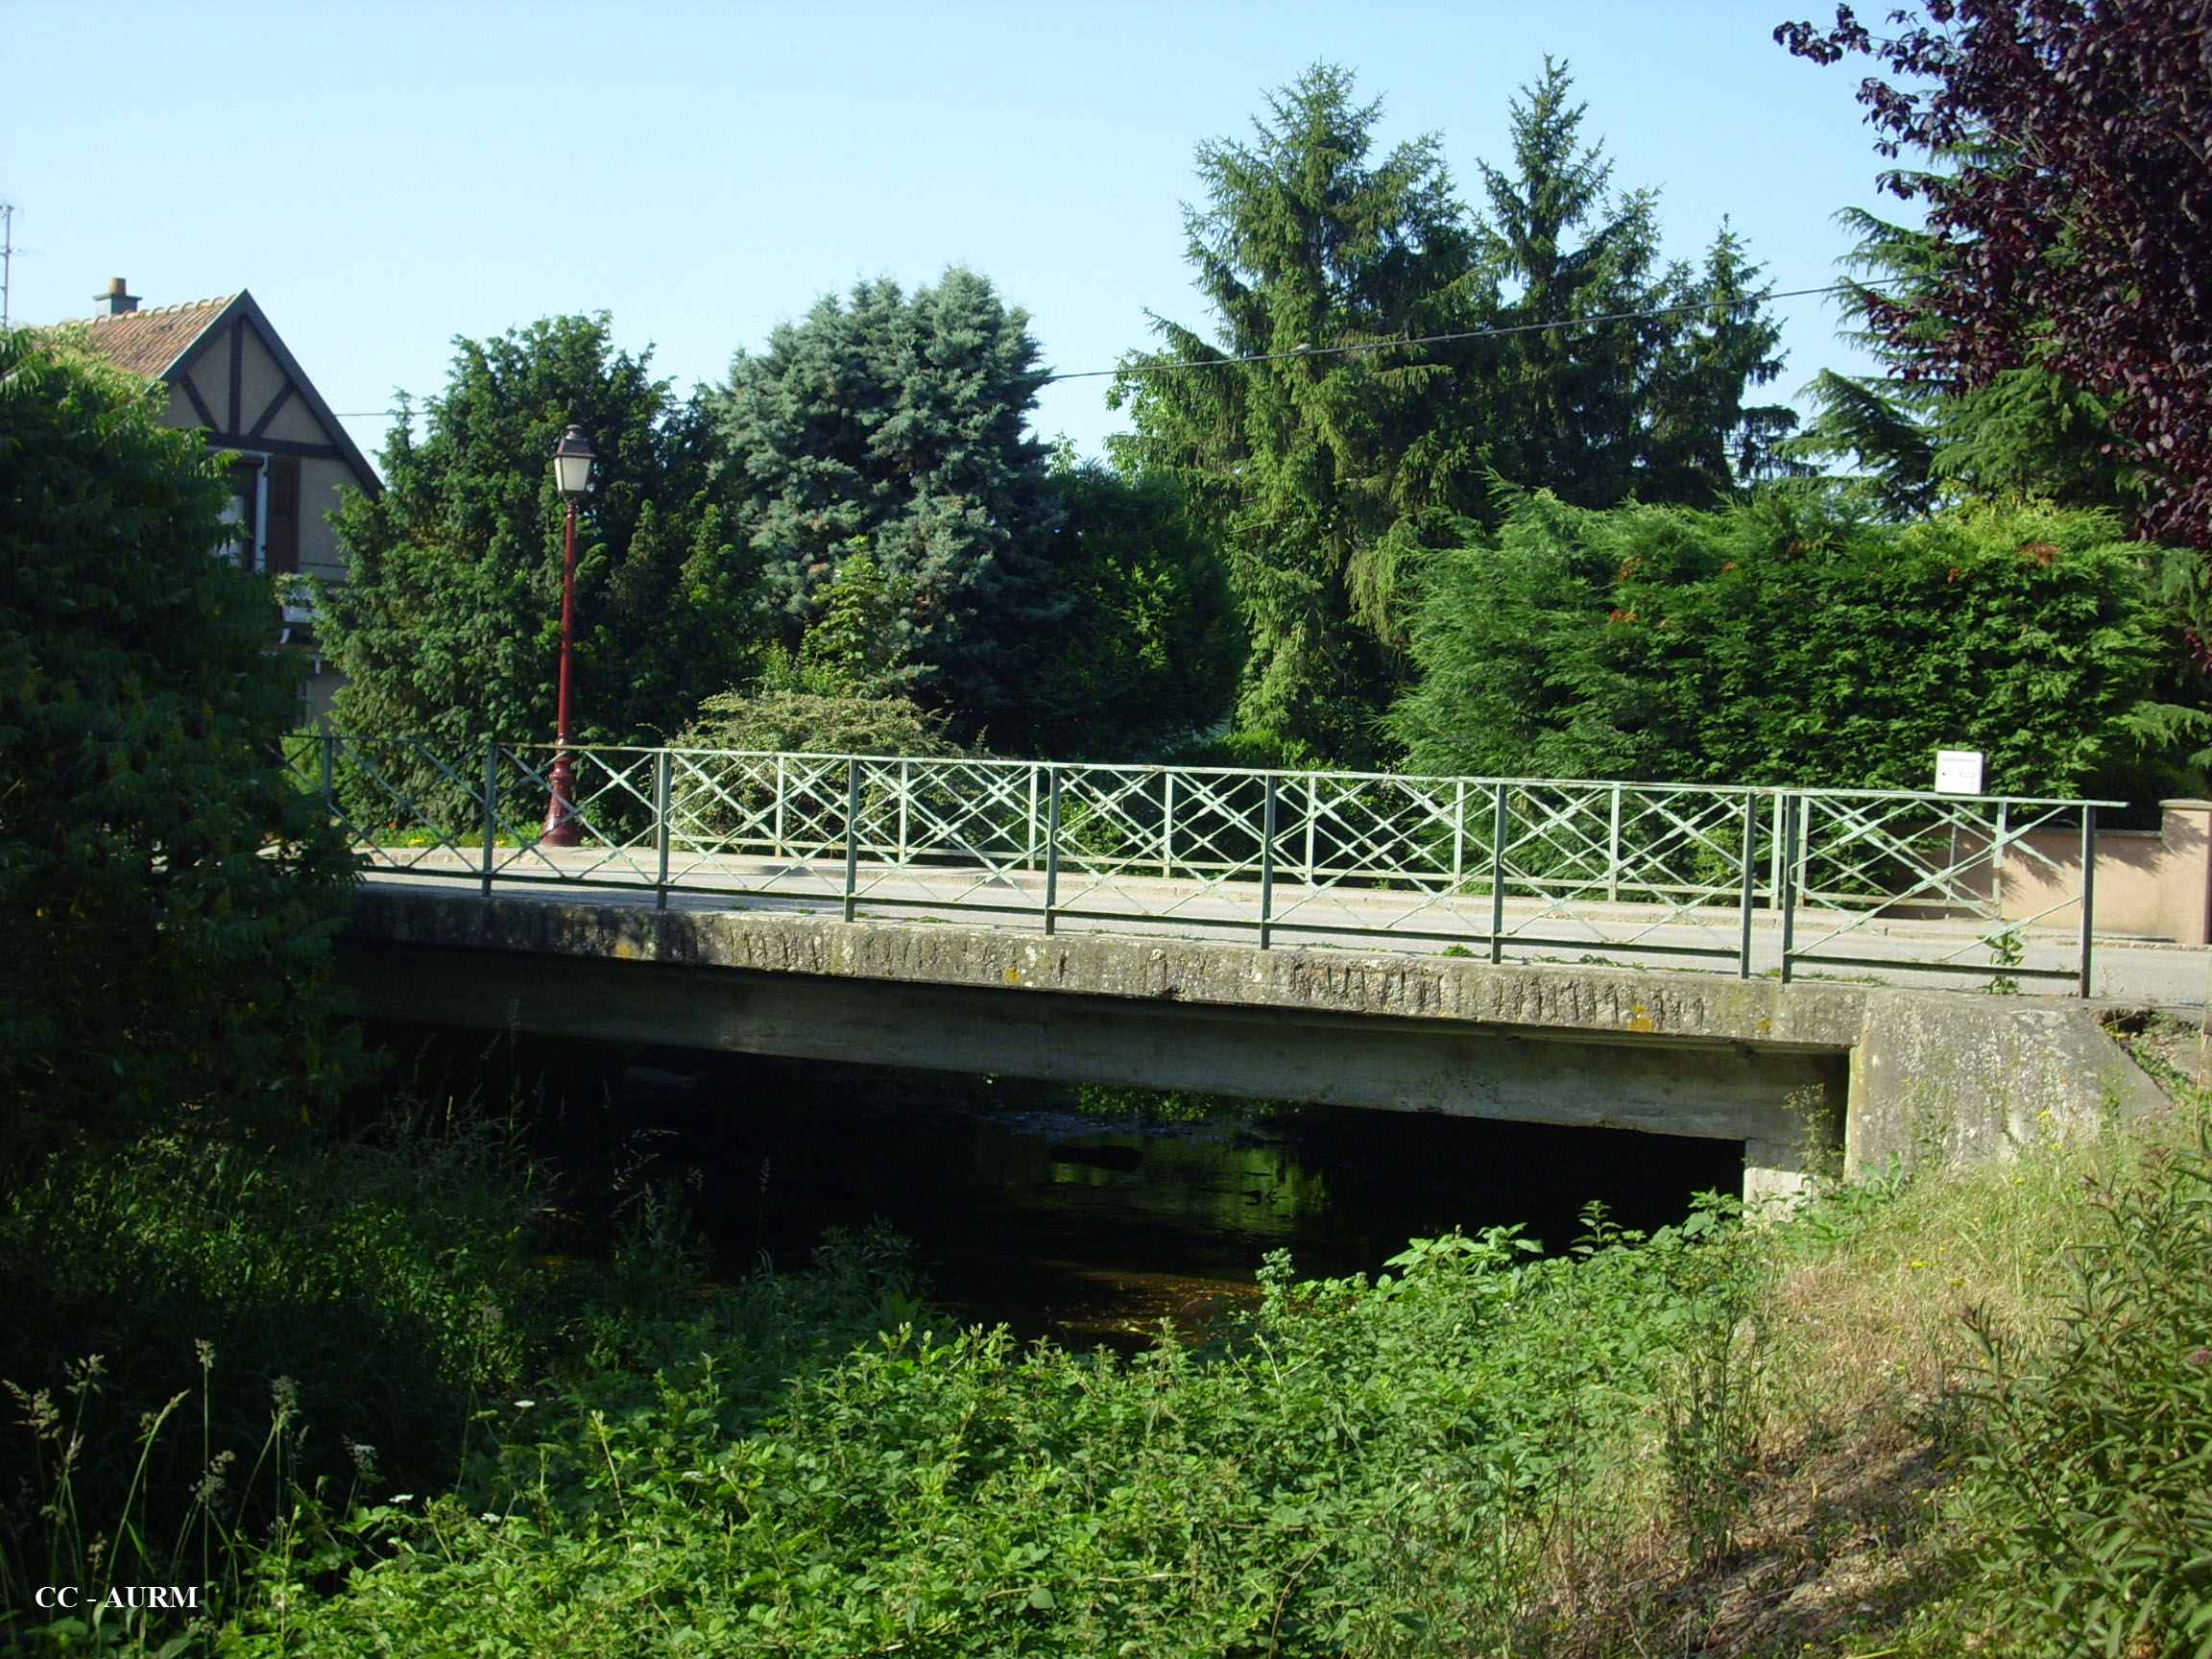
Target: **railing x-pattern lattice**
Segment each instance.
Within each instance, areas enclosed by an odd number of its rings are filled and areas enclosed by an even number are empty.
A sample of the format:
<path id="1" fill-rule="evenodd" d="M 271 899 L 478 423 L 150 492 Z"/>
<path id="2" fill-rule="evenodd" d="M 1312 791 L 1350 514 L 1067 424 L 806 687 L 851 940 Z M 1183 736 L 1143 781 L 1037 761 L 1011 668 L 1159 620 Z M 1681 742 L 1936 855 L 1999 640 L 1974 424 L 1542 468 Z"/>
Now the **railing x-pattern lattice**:
<path id="1" fill-rule="evenodd" d="M 471 878 L 487 896 L 503 882 L 650 889 L 662 906 L 678 894 L 870 915 L 964 915 L 1118 931 L 1229 930 L 1270 945 L 1364 940 L 1458 948 L 1498 960 L 1544 951 L 1712 961 L 1740 973 L 1900 970 L 2089 982 L 2097 812 L 2113 802 L 1538 780 L 604 747 L 572 751 L 581 845 L 558 848 L 543 839 L 553 750 L 490 742 L 465 757 L 421 740 L 315 733 L 293 739 L 294 770 L 320 792 L 373 874 Z"/>

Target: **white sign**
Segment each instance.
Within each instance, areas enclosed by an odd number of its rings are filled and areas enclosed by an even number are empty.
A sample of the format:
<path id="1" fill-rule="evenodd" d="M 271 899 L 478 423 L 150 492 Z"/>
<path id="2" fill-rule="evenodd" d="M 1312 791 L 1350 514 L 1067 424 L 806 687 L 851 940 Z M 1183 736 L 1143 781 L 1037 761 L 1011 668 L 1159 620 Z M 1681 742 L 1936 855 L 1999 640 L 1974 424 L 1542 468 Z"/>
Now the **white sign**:
<path id="1" fill-rule="evenodd" d="M 1984 791 L 1984 753 L 1979 751 L 1938 750 L 1936 757 L 1935 790 L 1940 794 L 1981 795 Z"/>

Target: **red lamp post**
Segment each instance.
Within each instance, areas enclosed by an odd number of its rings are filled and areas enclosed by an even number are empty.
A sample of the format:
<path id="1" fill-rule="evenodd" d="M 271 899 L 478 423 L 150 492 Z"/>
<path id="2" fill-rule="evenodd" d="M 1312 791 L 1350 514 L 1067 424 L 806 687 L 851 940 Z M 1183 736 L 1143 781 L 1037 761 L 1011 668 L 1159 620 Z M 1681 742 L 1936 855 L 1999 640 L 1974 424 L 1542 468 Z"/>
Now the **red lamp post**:
<path id="1" fill-rule="evenodd" d="M 578 845 L 582 830 L 574 809 L 573 772 L 569 751 L 572 664 L 575 554 L 578 506 L 589 489 L 594 454 L 579 424 L 569 424 L 557 445 L 553 457 L 558 486 L 565 501 L 563 593 L 557 705 L 557 754 L 550 772 L 551 797 L 541 838 L 542 844 L 563 847 Z"/>

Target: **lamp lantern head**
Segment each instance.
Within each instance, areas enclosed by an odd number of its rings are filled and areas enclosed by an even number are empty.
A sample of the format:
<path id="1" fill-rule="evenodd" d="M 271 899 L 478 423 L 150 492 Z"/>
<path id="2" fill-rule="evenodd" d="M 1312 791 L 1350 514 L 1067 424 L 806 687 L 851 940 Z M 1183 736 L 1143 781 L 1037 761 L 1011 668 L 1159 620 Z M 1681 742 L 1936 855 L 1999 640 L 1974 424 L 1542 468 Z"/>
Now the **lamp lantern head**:
<path id="1" fill-rule="evenodd" d="M 589 490 L 595 457 L 592 449 L 580 425 L 570 423 L 555 447 L 554 461 L 558 486 L 562 494 L 571 502 L 580 501 Z"/>

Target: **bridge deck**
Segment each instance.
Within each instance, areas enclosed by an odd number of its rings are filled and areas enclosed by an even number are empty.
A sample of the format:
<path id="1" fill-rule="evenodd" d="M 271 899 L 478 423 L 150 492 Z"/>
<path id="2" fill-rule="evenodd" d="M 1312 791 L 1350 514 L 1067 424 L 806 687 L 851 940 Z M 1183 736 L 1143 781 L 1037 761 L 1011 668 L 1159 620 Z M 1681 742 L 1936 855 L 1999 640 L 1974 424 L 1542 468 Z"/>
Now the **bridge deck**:
<path id="1" fill-rule="evenodd" d="M 1737 912 L 1710 906 L 1587 902 L 1566 905 L 1510 897 L 1498 909 L 1504 930 L 1495 960 L 1626 966 L 1738 974 L 1743 935 Z M 1337 886 L 1307 892 L 1289 878 L 1277 884 L 1270 943 L 1286 947 L 1489 955 L 1490 900 Z M 1071 883 L 1054 916 L 1054 931 L 1252 942 L 1259 883 L 1121 878 L 1087 892 Z M 1987 964 L 1985 920 L 1928 915 L 1861 920 L 1845 937 L 1850 962 L 1793 967 L 1793 976 L 1982 992 L 2001 971 Z M 957 866 L 902 869 L 859 866 L 854 914 L 863 919 L 1044 929 L 1045 880 L 1036 874 Z M 841 916 L 843 864 L 696 856 L 686 860 L 685 882 L 666 894 L 665 906 L 694 912 L 732 910 Z M 2212 998 L 2212 949 L 2100 936 L 2092 974 L 2099 998 L 2181 1008 L 2205 1006 Z M 495 885 L 500 896 L 625 907 L 646 902 L 637 872 L 592 850 L 537 849 L 532 875 L 502 874 Z M 457 894 L 482 892 L 481 877 L 469 860 L 445 849 L 405 849 L 406 871 L 370 867 L 369 883 Z M 2024 989 L 2056 988 L 2074 973 L 2080 939 L 2070 927 L 2023 927 L 2019 967 L 2047 977 L 2023 979 Z M 1749 964 L 1754 976 L 1778 976 L 1785 930 L 1779 911 L 1758 908 L 1751 916 Z M 1836 925 L 1830 913 L 1801 910 L 1792 920 L 1797 949 Z M 1972 966 L 1971 974 L 1931 966 L 1947 958 Z"/>

